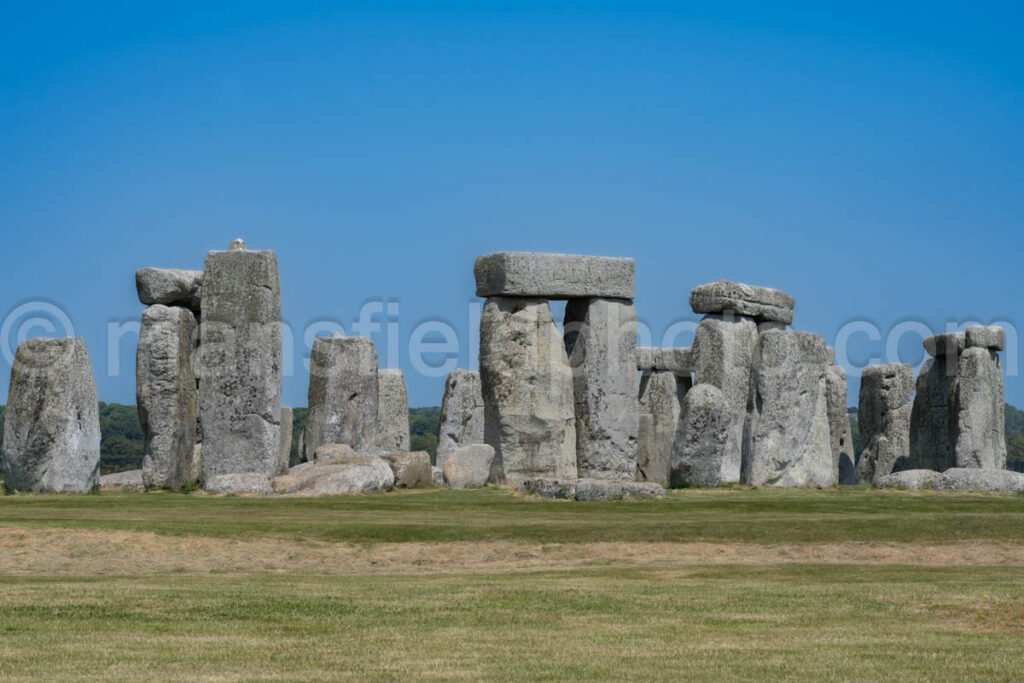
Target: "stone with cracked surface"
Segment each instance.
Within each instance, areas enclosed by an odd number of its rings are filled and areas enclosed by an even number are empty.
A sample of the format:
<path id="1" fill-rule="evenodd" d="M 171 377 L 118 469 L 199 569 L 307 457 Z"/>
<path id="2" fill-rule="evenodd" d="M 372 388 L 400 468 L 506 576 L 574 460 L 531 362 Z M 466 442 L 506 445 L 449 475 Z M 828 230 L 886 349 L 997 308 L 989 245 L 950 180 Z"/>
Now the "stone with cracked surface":
<path id="1" fill-rule="evenodd" d="M 520 297 L 554 299 L 568 299 L 601 297 L 625 299 L 633 299 L 635 289 L 635 265 L 632 259 L 549 253 L 517 252 L 499 252 L 477 257 L 474 267 L 477 297 Z"/>
<path id="2" fill-rule="evenodd" d="M 137 294 L 141 303 L 148 305 L 160 305 L 184 307 L 198 313 L 201 309 L 201 294 L 203 271 L 156 268 L 148 267 L 137 270 L 135 275 Z"/>
<path id="3" fill-rule="evenodd" d="M 852 430 L 847 403 L 847 375 L 841 367 L 829 364 L 826 375 L 827 403 L 833 460 L 833 465 L 837 473 L 838 484 L 851 485 L 856 483 L 856 460 L 853 443 Z"/>
<path id="4" fill-rule="evenodd" d="M 484 405 L 479 372 L 461 369 L 455 369 L 447 376 L 443 395 L 438 434 L 438 443 L 435 456 L 435 463 L 440 469 L 449 455 L 461 446 L 484 442 Z"/>
<path id="5" fill-rule="evenodd" d="M 959 468 L 968 468 L 1002 470 L 1007 466 L 1007 451 L 1005 437 L 1005 404 L 1003 378 L 996 352 L 983 347 L 973 347 L 965 350 L 960 358 L 954 404 L 954 414 L 956 421 L 956 437 L 954 449 L 955 466 Z"/>
<path id="6" fill-rule="evenodd" d="M 914 388 L 913 369 L 905 363 L 869 366 L 862 372 L 858 412 L 858 424 L 863 446 L 858 468 L 858 481 L 875 484 L 881 477 L 911 467 L 910 456 L 910 427 L 911 409 L 910 398 Z"/>
<path id="7" fill-rule="evenodd" d="M 760 323 L 769 322 L 777 322 L 787 325 L 792 323 L 795 299 L 781 290 L 724 280 L 718 280 L 695 287 L 690 293 L 690 306 L 695 313 L 710 314 L 732 314 L 738 316 L 748 316 Z"/>
<path id="8" fill-rule="evenodd" d="M 729 426 L 728 404 L 722 391 L 710 384 L 698 384 L 689 391 L 684 398 L 671 460 L 671 483 L 673 487 L 715 487 L 721 482 L 722 461 L 725 453 Z"/>
<path id="9" fill-rule="evenodd" d="M 665 486 L 669 485 L 672 455 L 684 398 L 692 386 L 689 375 L 681 376 L 665 371 L 648 371 L 641 376 L 639 404 L 639 424 L 637 444 L 637 480 L 654 482 Z"/>
<path id="10" fill-rule="evenodd" d="M 379 452 L 376 442 L 378 418 L 378 363 L 376 350 L 369 338 L 333 336 L 318 338 L 314 341 L 310 363 L 310 379 L 308 391 L 308 412 L 304 435 L 304 446 L 307 459 L 323 444 L 346 444 L 359 453 Z"/>
<path id="11" fill-rule="evenodd" d="M 671 372 L 681 375 L 689 376 L 693 371 L 694 366 L 692 349 L 687 347 L 637 347 L 637 369 L 642 372 Z"/>
<path id="12" fill-rule="evenodd" d="M 376 444 L 381 451 L 388 452 L 410 451 L 409 405 L 406 384 L 402 371 L 398 369 L 380 369 L 378 373 L 378 410 Z"/>

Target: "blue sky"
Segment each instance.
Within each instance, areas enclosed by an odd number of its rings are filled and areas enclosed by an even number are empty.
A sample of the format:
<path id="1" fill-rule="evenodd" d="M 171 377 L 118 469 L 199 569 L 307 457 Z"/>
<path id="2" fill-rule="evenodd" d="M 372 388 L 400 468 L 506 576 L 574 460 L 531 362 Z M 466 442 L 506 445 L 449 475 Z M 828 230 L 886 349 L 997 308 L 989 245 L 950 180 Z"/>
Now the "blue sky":
<path id="1" fill-rule="evenodd" d="M 207 249 L 223 249 L 234 236 L 279 254 L 284 318 L 298 336 L 283 399 L 305 405 L 304 331 L 320 320 L 351 324 L 368 300 L 399 304 L 399 363 L 407 372 L 413 405 L 438 405 L 443 379 L 416 371 L 409 358 L 409 335 L 424 321 L 449 323 L 461 339 L 459 366 L 469 366 L 474 256 L 503 249 L 580 252 L 636 258 L 638 315 L 659 337 L 676 321 L 694 320 L 686 301 L 693 285 L 721 277 L 784 288 L 798 299 L 795 327 L 820 333 L 831 343 L 850 329 L 850 366 L 893 353 L 914 364 L 922 358 L 916 329 L 975 321 L 1023 323 L 1021 254 L 1024 243 L 1024 13 L 1015 4 L 921 3 L 520 3 L 441 3 L 172 3 L 155 8 L 136 3 L 5 3 L 0 31 L 0 304 L 9 346 L 40 303 L 59 306 L 89 346 L 103 401 L 134 401 L 134 340 L 129 333 L 110 351 L 108 327 L 139 320 L 132 273 L 142 265 L 200 268 Z M 1024 406 L 1024 383 L 1010 367 L 1008 399 Z M 1013 336 L 1004 366 L 1016 365 L 1020 346 Z M 881 331 L 881 343 L 855 330 L 867 323 Z M 385 356 L 388 334 L 372 336 Z"/>

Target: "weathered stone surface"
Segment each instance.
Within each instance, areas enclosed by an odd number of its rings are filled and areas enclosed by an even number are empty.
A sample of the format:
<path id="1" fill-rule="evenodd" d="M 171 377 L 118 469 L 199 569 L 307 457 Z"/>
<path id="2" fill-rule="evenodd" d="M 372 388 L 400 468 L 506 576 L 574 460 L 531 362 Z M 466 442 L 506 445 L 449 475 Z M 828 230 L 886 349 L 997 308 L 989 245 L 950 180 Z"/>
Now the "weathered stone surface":
<path id="1" fill-rule="evenodd" d="M 543 498 L 549 499 L 572 500 L 576 497 L 576 480 L 562 481 L 550 479 L 533 479 L 520 482 L 517 486 L 517 490 L 521 493 L 533 494 Z"/>
<path id="2" fill-rule="evenodd" d="M 833 463 L 840 484 L 850 485 L 856 483 L 856 459 L 853 446 L 852 429 L 847 406 L 847 377 L 845 372 L 840 366 L 828 365 L 826 373 L 827 407 L 828 411 Z"/>
<path id="3" fill-rule="evenodd" d="M 98 470 L 100 450 L 100 435 L 96 387 L 86 346 L 81 338 L 33 339 L 21 342 L 13 360 L 4 425 L 2 468 L 6 489 L 20 491 L 88 492 L 98 485 Z"/>
<path id="4" fill-rule="evenodd" d="M 204 490 L 209 493 L 220 495 L 269 495 L 273 492 L 270 481 L 270 477 L 261 473 L 249 472 L 247 473 L 235 473 L 219 475 L 215 475 L 204 480 Z"/>
<path id="5" fill-rule="evenodd" d="M 437 446 L 435 459 L 437 467 L 442 467 L 448 456 L 458 448 L 465 445 L 484 442 L 484 406 L 479 372 L 457 369 L 451 372 L 446 379 L 442 403 Z"/>
<path id="6" fill-rule="evenodd" d="M 696 486 L 707 487 L 717 486 L 721 480 L 722 465 L 728 436 L 729 422 L 729 406 L 721 390 L 711 384 L 698 384 L 689 391 L 683 401 L 671 462 L 671 482 L 674 487 Z"/>
<path id="7" fill-rule="evenodd" d="M 198 332 L 195 316 L 187 309 L 156 304 L 149 307 L 143 312 L 136 358 L 136 387 L 138 414 L 144 437 L 144 454 L 142 463 L 143 481 L 147 487 L 178 489 L 191 482 L 198 404 L 197 382 L 191 365 Z"/>
<path id="8" fill-rule="evenodd" d="M 736 482 L 740 481 L 744 426 L 750 390 L 753 356 L 758 340 L 757 326 L 750 319 L 742 318 L 728 319 L 708 315 L 699 324 L 696 331 L 693 352 L 696 384 L 710 384 L 722 390 L 728 405 L 729 427 L 721 477 L 722 482 Z"/>
<path id="9" fill-rule="evenodd" d="M 971 325 L 965 329 L 965 335 L 966 347 L 971 348 L 984 348 L 996 351 L 1000 351 L 1004 350 L 1005 344 L 1005 336 L 1003 328 L 996 326 Z"/>
<path id="10" fill-rule="evenodd" d="M 432 472 L 432 482 L 435 487 L 439 487 L 444 485 L 444 477 L 443 470 L 440 468 L 435 466 L 431 468 Z"/>
<path id="11" fill-rule="evenodd" d="M 928 337 L 923 340 L 923 345 L 927 353 L 934 357 L 951 356 L 955 356 L 963 352 L 966 346 L 966 336 L 964 332 L 951 332 Z"/>
<path id="12" fill-rule="evenodd" d="M 935 488 L 937 481 L 942 478 L 942 474 L 933 470 L 921 469 L 913 469 L 893 473 L 879 477 L 874 484 L 879 488 L 891 488 L 911 490 L 931 489 Z"/>
<path id="13" fill-rule="evenodd" d="M 480 377 L 485 409 L 485 441 L 496 450 L 492 466 L 492 481 L 508 480 L 512 483 L 535 478 L 576 479 L 576 441 L 573 378 L 562 336 L 554 322 L 548 302 L 534 299 L 490 298 L 485 304 L 481 320 L 480 351 Z"/>
<path id="14" fill-rule="evenodd" d="M 380 369 L 378 373 L 378 403 L 376 444 L 379 450 L 389 452 L 408 451 L 410 447 L 410 431 L 408 398 L 406 384 L 402 371 L 398 369 Z"/>
<path id="15" fill-rule="evenodd" d="M 789 295 L 779 290 L 724 280 L 717 280 L 694 288 L 690 295 L 690 306 L 695 313 L 710 314 L 730 313 L 741 316 L 749 316 L 759 322 L 776 322 L 787 324 L 792 323 L 795 300 Z"/>
<path id="16" fill-rule="evenodd" d="M 916 383 L 916 390 L 911 413 L 910 456 L 909 468 L 933 470 L 941 472 L 955 465 L 956 417 L 954 410 L 957 382 L 957 369 L 959 362 L 957 356 L 942 356 L 926 359 L 920 370 Z"/>
<path id="17" fill-rule="evenodd" d="M 101 491 L 140 491 L 144 489 L 143 478 L 143 472 L 141 469 L 131 470 L 103 475 L 99 477 L 99 486 Z"/>
<path id="18" fill-rule="evenodd" d="M 639 426 L 637 444 L 637 480 L 654 482 L 665 486 L 669 484 L 673 449 L 683 400 L 692 383 L 688 375 L 679 376 L 672 372 L 658 371 L 648 371 L 641 377 L 639 403 Z"/>
<path id="19" fill-rule="evenodd" d="M 432 468 L 429 454 L 423 450 L 414 452 L 401 452 L 387 453 L 380 456 L 391 468 L 394 475 L 394 487 L 399 488 L 428 488 L 432 486 Z"/>
<path id="20" fill-rule="evenodd" d="M 635 480 L 637 469 L 637 436 L 639 425 L 639 389 L 636 353 L 636 312 L 631 302 L 611 299 L 576 299 L 567 303 L 565 319 L 565 341 L 574 383 L 576 426 L 577 471 L 580 478 Z"/>
<path id="21" fill-rule="evenodd" d="M 881 477 L 910 467 L 910 398 L 914 388 L 912 368 L 907 364 L 870 365 L 862 373 L 859 399 L 858 424 L 863 446 L 858 469 L 858 481 L 875 484 Z"/>
<path id="22" fill-rule="evenodd" d="M 277 472 L 280 443 L 281 371 L 280 291 L 276 256 L 270 251 L 235 251 L 211 251 L 206 258 L 203 279 L 203 303 L 199 353 L 199 402 L 204 444 L 202 467 L 204 483 L 222 474 L 255 473 L 271 476 Z"/>
<path id="23" fill-rule="evenodd" d="M 458 448 L 447 458 L 442 469 L 445 482 L 452 488 L 458 489 L 483 486 L 487 484 L 490 479 L 493 470 L 492 463 L 496 456 L 493 448 L 486 444 L 473 444 Z"/>
<path id="24" fill-rule="evenodd" d="M 201 484 L 202 480 L 202 443 L 198 443 L 193 446 L 192 465 L 189 482 L 193 484 Z"/>
<path id="25" fill-rule="evenodd" d="M 347 444 L 328 443 L 318 446 L 309 462 L 323 465 L 328 464 L 339 464 L 348 461 L 357 455 L 353 448 Z"/>
<path id="26" fill-rule="evenodd" d="M 199 312 L 201 307 L 201 291 L 203 272 L 190 270 L 151 268 L 143 268 L 136 271 L 136 284 L 138 297 L 141 303 L 148 305 L 158 304 L 163 305 L 185 307 L 195 312 Z"/>
<path id="27" fill-rule="evenodd" d="M 280 445 L 278 466 L 276 474 L 286 474 L 290 466 L 294 415 L 292 407 L 282 407 L 280 422 L 281 426 L 280 433 Z"/>
<path id="28" fill-rule="evenodd" d="M 644 372 L 671 372 L 681 375 L 689 376 L 693 371 L 694 366 L 692 349 L 683 347 L 637 347 L 637 370 Z"/>
<path id="29" fill-rule="evenodd" d="M 942 474 L 940 478 L 936 480 L 934 486 L 936 490 L 948 491 L 969 492 L 1024 493 L 1024 474 L 1006 470 L 966 468 L 951 468 Z"/>
<path id="30" fill-rule="evenodd" d="M 284 490 L 285 495 L 312 497 L 311 496 L 344 495 L 364 493 L 378 493 L 390 490 L 394 487 L 394 474 L 390 466 L 380 457 L 372 455 L 354 456 L 345 462 L 332 464 L 306 463 L 291 469 L 288 476 L 295 478 L 295 482 Z"/>
<path id="31" fill-rule="evenodd" d="M 773 330 L 760 334 L 753 362 L 751 403 L 746 430 L 742 479 L 745 483 L 770 486 L 835 486 L 838 473 L 833 465 L 827 398 L 827 371 L 829 355 L 823 339 L 817 335 L 801 332 Z"/>
<path id="32" fill-rule="evenodd" d="M 308 397 L 308 414 L 306 423 L 304 445 L 307 455 L 316 451 L 321 444 L 344 443 L 363 454 L 377 451 L 376 440 L 379 392 L 376 349 L 368 338 L 334 336 L 315 339 L 311 355 Z"/>
<path id="33" fill-rule="evenodd" d="M 960 358 L 955 397 L 956 434 L 955 449 L 955 463 L 958 468 L 1005 469 L 1007 460 L 1007 452 L 1005 440 L 1005 405 L 1003 379 L 996 352 L 986 348 L 972 347 L 964 351 Z"/>
<path id="34" fill-rule="evenodd" d="M 661 485 L 650 482 L 641 482 L 581 479 L 576 482 L 576 499 L 583 502 L 628 499 L 643 499 L 664 497 L 665 491 Z"/>
<path id="35" fill-rule="evenodd" d="M 514 252 L 501 252 L 477 257 L 474 267 L 477 297 L 523 297 L 555 299 L 602 297 L 632 299 L 635 291 L 635 268 L 633 259 L 546 253 Z"/>

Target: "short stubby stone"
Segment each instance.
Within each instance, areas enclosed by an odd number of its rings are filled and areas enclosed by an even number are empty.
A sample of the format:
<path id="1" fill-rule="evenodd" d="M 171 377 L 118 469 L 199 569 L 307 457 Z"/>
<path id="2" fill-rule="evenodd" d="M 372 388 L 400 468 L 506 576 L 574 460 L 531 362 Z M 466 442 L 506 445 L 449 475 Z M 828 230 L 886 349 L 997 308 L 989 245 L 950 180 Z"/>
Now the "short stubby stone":
<path id="1" fill-rule="evenodd" d="M 636 311 L 631 301 L 598 298 L 572 300 L 567 304 L 564 324 L 566 348 L 573 374 L 576 423 L 577 472 L 580 478 L 635 480 L 637 468 L 637 437 L 639 425 L 639 384 L 636 367 Z"/>
<path id="2" fill-rule="evenodd" d="M 639 425 L 637 443 L 637 480 L 653 482 L 667 486 L 670 480 L 672 454 L 683 401 L 692 384 L 688 375 L 682 376 L 667 371 L 648 371 L 643 374 L 640 381 L 639 411 Z"/>
<path id="3" fill-rule="evenodd" d="M 390 466 L 380 457 L 373 455 L 355 456 L 345 462 L 330 464 L 305 463 L 290 470 L 288 477 L 294 479 L 289 487 L 281 487 L 286 495 L 305 497 L 355 494 L 366 493 L 379 493 L 391 490 L 395 486 L 394 474 Z"/>
<path id="4" fill-rule="evenodd" d="M 965 335 L 966 347 L 971 348 L 983 348 L 995 351 L 1000 351 L 1004 350 L 1005 344 L 1005 334 L 1002 327 L 994 325 L 990 326 L 976 325 L 972 325 L 965 328 Z"/>
<path id="5" fill-rule="evenodd" d="M 136 285 L 138 297 L 141 303 L 148 305 L 158 304 L 162 305 L 184 307 L 196 313 L 201 310 L 201 290 L 203 278 L 203 271 L 154 268 L 143 268 L 136 271 Z"/>
<path id="6" fill-rule="evenodd" d="M 748 318 L 736 318 L 730 319 L 714 316 L 707 316 L 697 326 L 693 348 L 695 384 L 710 384 L 722 390 L 728 405 L 729 428 L 725 452 L 723 459 L 721 481 L 729 483 L 740 482 L 744 427 L 749 397 L 753 358 L 758 339 L 757 325 Z"/>
<path id="7" fill-rule="evenodd" d="M 748 316 L 759 322 L 776 322 L 788 325 L 792 323 L 795 301 L 791 296 L 780 290 L 734 282 L 727 280 L 718 280 L 695 287 L 690 294 L 690 306 L 695 313 L 710 314 L 721 314 L 730 313 L 741 316 Z"/>
<path id="8" fill-rule="evenodd" d="M 1004 470 L 1007 462 L 1007 451 L 1005 437 L 1005 404 L 1003 378 L 996 352 L 987 348 L 973 347 L 965 350 L 960 359 L 954 403 L 954 414 L 956 422 L 956 437 L 954 449 L 955 467 Z"/>
<path id="9" fill-rule="evenodd" d="M 394 476 L 394 487 L 399 488 L 427 488 L 432 486 L 432 474 L 429 454 L 423 450 L 413 452 L 399 452 L 387 453 L 380 456 L 391 468 Z"/>
<path id="10" fill-rule="evenodd" d="M 1024 493 L 1024 474 L 1008 470 L 965 468 L 951 468 L 943 473 L 934 486 L 936 490 L 966 492 L 978 492 L 1011 493 L 1017 494 Z"/>
<path id="11" fill-rule="evenodd" d="M 495 482 L 507 480 L 514 484 L 525 479 L 540 478 L 575 479 L 577 460 L 573 376 L 563 339 L 554 321 L 547 301 L 534 299 L 490 298 L 485 304 L 481 319 L 480 354 L 481 389 L 485 407 L 485 442 L 495 449 L 491 480 Z"/>
<path id="12" fill-rule="evenodd" d="M 753 362 L 751 402 L 744 449 L 742 482 L 754 485 L 827 487 L 836 485 L 837 474 L 833 461 L 827 399 L 827 369 L 830 357 L 823 339 L 817 335 L 801 332 L 773 330 L 760 334 Z"/>
<path id="13" fill-rule="evenodd" d="M 293 432 L 294 412 L 291 407 L 282 406 L 281 411 L 281 417 L 280 442 L 278 466 L 276 474 L 283 474 L 287 472 L 290 466 Z"/>
<path id="14" fill-rule="evenodd" d="M 826 377 L 827 403 L 833 460 L 833 465 L 837 473 L 837 480 L 840 484 L 851 485 L 856 483 L 856 461 L 853 444 L 852 429 L 847 403 L 847 390 L 848 386 L 846 373 L 840 366 L 828 365 Z"/>
<path id="15" fill-rule="evenodd" d="M 307 455 L 316 451 L 322 444 L 335 443 L 349 444 L 356 452 L 367 453 L 376 452 L 379 389 L 376 348 L 368 338 L 334 336 L 315 339 L 310 362 L 310 379 L 308 391 L 308 413 L 305 428 L 304 446 Z"/>
<path id="16" fill-rule="evenodd" d="M 963 352 L 966 347 L 966 336 L 964 332 L 949 332 L 928 337 L 923 340 L 923 344 L 924 348 L 929 355 L 933 357 L 955 356 Z"/>
<path id="17" fill-rule="evenodd" d="M 449 455 L 461 446 L 484 442 L 484 405 L 479 372 L 456 368 L 446 378 L 442 402 L 435 459 L 435 463 L 440 469 Z"/>
<path id="18" fill-rule="evenodd" d="M 687 347 L 637 347 L 637 369 L 642 372 L 671 372 L 683 376 L 689 376 L 693 371 L 694 366 L 692 349 Z"/>
<path id="19" fill-rule="evenodd" d="M 686 487 L 690 486 L 709 487 L 717 486 L 721 482 L 722 461 L 724 457 L 729 427 L 729 406 L 721 390 L 711 384 L 698 384 L 687 393 L 683 401 L 677 436 L 671 459 L 671 483 L 673 487 Z"/>
<path id="20" fill-rule="evenodd" d="M 928 357 L 919 370 L 911 413 L 910 440 L 910 468 L 932 470 L 940 472 L 955 466 L 956 416 L 954 412 L 957 384 L 957 369 L 960 361 L 957 356 Z"/>
<path id="21" fill-rule="evenodd" d="M 921 469 L 912 469 L 893 473 L 879 477 L 874 484 L 878 488 L 890 488 L 911 490 L 934 489 L 937 481 L 942 478 L 942 474 L 933 470 Z"/>
<path id="22" fill-rule="evenodd" d="M 576 480 L 563 481 L 551 479 L 533 479 L 520 482 L 517 486 L 517 491 L 521 493 L 532 494 L 546 499 L 567 500 L 574 500 L 576 496 Z"/>
<path id="23" fill-rule="evenodd" d="M 661 485 L 650 482 L 637 482 L 588 479 L 579 479 L 576 484 L 576 499 L 582 502 L 620 500 L 627 499 L 647 499 L 664 497 L 666 491 Z"/>
<path id="24" fill-rule="evenodd" d="M 555 299 L 567 299 L 600 297 L 633 299 L 635 290 L 635 267 L 633 259 L 547 253 L 513 252 L 501 252 L 477 257 L 474 267 L 477 297 L 521 297 Z"/>
<path id="25" fill-rule="evenodd" d="M 491 478 L 492 468 L 492 463 L 495 458 L 495 449 L 486 444 L 473 444 L 458 448 L 447 458 L 442 469 L 445 482 L 449 487 L 458 489 L 472 487 L 478 487 L 486 485 Z"/>
<path id="26" fill-rule="evenodd" d="M 13 360 L 4 423 L 2 469 L 6 489 L 16 491 L 65 492 L 88 492 L 97 486 L 100 451 L 100 432 L 96 386 L 86 346 L 81 338 L 32 339 L 21 342 Z"/>
<path id="27" fill-rule="evenodd" d="M 203 305 L 198 354 L 199 402 L 204 448 L 202 466 L 204 481 L 221 474 L 255 473 L 272 476 L 277 472 L 280 444 L 281 373 L 282 363 L 280 289 L 276 255 L 270 251 L 211 251 L 206 258 L 203 279 Z"/>
<path id="28" fill-rule="evenodd" d="M 144 438 L 142 470 L 146 487 L 178 489 L 192 482 L 192 460 L 195 443 L 198 402 L 197 384 L 193 369 L 193 350 L 196 344 L 198 329 L 194 314 L 187 309 L 156 304 L 149 307 L 143 312 L 136 358 L 136 394 L 139 420 Z"/>
<path id="29" fill-rule="evenodd" d="M 859 395 L 858 424 L 863 446 L 858 468 L 858 481 L 868 483 L 875 483 L 883 476 L 912 467 L 910 459 L 910 420 L 911 410 L 910 397 L 915 388 L 911 365 L 903 363 L 869 366 L 863 370 Z"/>
<path id="30" fill-rule="evenodd" d="M 270 479 L 266 474 L 249 472 L 247 473 L 234 473 L 215 475 L 204 480 L 204 490 L 208 493 L 219 495 L 249 495 L 260 496 L 269 495 L 273 492 Z"/>
<path id="31" fill-rule="evenodd" d="M 144 490 L 143 477 L 143 470 L 137 469 L 102 475 L 99 478 L 99 486 L 101 491 L 140 491 Z"/>
<path id="32" fill-rule="evenodd" d="M 434 466 L 430 469 L 432 470 L 432 483 L 434 487 L 439 487 L 444 485 L 444 477 L 443 470 L 438 467 Z"/>
<path id="33" fill-rule="evenodd" d="M 383 452 L 409 451 L 410 447 L 410 430 L 408 397 L 405 379 L 401 369 L 380 369 L 378 373 L 378 402 L 376 446 Z"/>

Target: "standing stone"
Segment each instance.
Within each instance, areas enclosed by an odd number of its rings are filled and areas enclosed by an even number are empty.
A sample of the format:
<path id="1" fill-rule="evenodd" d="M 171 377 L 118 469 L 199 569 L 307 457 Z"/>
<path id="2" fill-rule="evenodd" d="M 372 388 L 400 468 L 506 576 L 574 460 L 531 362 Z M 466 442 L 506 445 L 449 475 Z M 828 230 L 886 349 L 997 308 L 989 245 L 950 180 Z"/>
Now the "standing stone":
<path id="1" fill-rule="evenodd" d="M 480 348 L 480 377 L 485 409 L 485 441 L 495 449 L 495 456 L 491 464 L 491 482 L 506 480 L 515 485 L 528 478 L 575 479 L 577 472 L 573 377 L 563 339 L 553 319 L 547 300 L 494 297 L 486 301 L 481 319 Z"/>
<path id="2" fill-rule="evenodd" d="M 143 313 L 136 358 L 136 385 L 138 414 L 144 437 L 144 452 L 142 464 L 142 479 L 145 487 L 177 489 L 191 483 L 198 400 L 196 382 L 192 364 L 192 356 L 197 336 L 197 324 L 194 316 L 188 309 L 161 305 L 151 305 Z"/>
<path id="3" fill-rule="evenodd" d="M 681 377 L 672 372 L 650 371 L 644 373 L 640 381 L 639 410 L 639 426 L 637 444 L 637 480 L 655 482 L 665 486 L 669 484 L 673 449 L 683 401 L 692 384 L 688 375 Z"/>
<path id="4" fill-rule="evenodd" d="M 402 371 L 398 369 L 383 369 L 378 371 L 378 411 L 376 444 L 380 450 L 387 452 L 405 452 L 410 450 L 409 408 L 406 385 Z"/>
<path id="5" fill-rule="evenodd" d="M 960 359 L 955 400 L 955 411 L 957 430 L 955 445 L 956 468 L 992 469 L 1001 470 L 1006 469 L 1007 453 L 1005 438 L 1005 405 L 1003 379 L 996 352 L 986 347 L 976 346 L 966 349 Z"/>
<path id="6" fill-rule="evenodd" d="M 379 392 L 376 349 L 368 338 L 333 336 L 314 340 L 310 364 L 310 380 L 308 392 L 308 413 L 305 431 L 304 446 L 308 461 L 322 444 L 346 444 L 359 453 L 377 453 L 376 438 Z"/>
<path id="7" fill-rule="evenodd" d="M 671 461 L 671 482 L 674 487 L 696 486 L 709 487 L 717 486 L 721 480 L 722 462 L 725 452 L 730 424 L 729 415 L 729 405 L 722 391 L 709 384 L 698 384 L 687 393 L 682 405 L 682 410 Z"/>
<path id="8" fill-rule="evenodd" d="M 99 485 L 100 436 L 97 393 L 86 345 L 80 338 L 26 340 L 19 345 L 12 367 L 4 427 L 2 468 L 6 489 L 16 491 L 87 492 Z"/>
<path id="9" fill-rule="evenodd" d="M 856 460 L 853 446 L 852 429 L 847 406 L 847 376 L 844 370 L 836 365 L 828 365 L 826 377 L 827 399 L 833 461 L 833 465 L 837 473 L 838 484 L 851 485 L 856 483 Z"/>
<path id="10" fill-rule="evenodd" d="M 912 368 L 907 364 L 871 365 L 862 372 L 859 398 L 858 421 L 863 447 L 858 469 L 858 481 L 874 484 L 883 477 L 896 471 L 910 468 L 910 398 L 914 388 Z"/>
<path id="11" fill-rule="evenodd" d="M 758 339 L 757 325 L 749 318 L 707 316 L 698 325 L 693 346 L 695 384 L 711 384 L 722 391 L 727 403 L 729 425 L 721 478 L 722 482 L 739 483 L 742 457 L 744 426 L 750 389 L 753 355 Z"/>
<path id="12" fill-rule="evenodd" d="M 578 476 L 582 478 L 635 481 L 637 469 L 637 436 L 639 425 L 639 384 L 637 374 L 636 339 L 636 314 L 632 302 L 623 300 L 595 298 L 570 300 L 567 306 L 565 317 L 565 343 L 573 373 L 575 401 Z"/>
<path id="13" fill-rule="evenodd" d="M 916 385 L 916 391 L 911 411 L 910 458 L 909 468 L 931 470 L 942 472 L 956 465 L 955 450 L 957 425 L 954 405 L 956 398 L 958 357 L 943 355 L 926 359 L 920 370 Z"/>
<path id="14" fill-rule="evenodd" d="M 449 455 L 462 446 L 484 442 L 484 405 L 479 372 L 457 369 L 451 372 L 446 379 L 442 403 L 435 461 L 436 466 L 441 468 Z"/>
<path id="15" fill-rule="evenodd" d="M 277 472 L 280 442 L 281 374 L 280 290 L 276 255 L 270 251 L 249 251 L 237 240 L 228 251 L 213 251 L 208 254 L 203 275 L 201 336 L 199 401 L 203 435 L 202 471 L 204 483 L 214 476 L 241 473 L 256 473 L 271 476 Z"/>
<path id="16" fill-rule="evenodd" d="M 633 259 L 546 253 L 513 252 L 498 252 L 477 258 L 474 267 L 477 297 L 520 297 L 554 299 L 604 297 L 633 300 L 635 288 L 635 265 Z"/>
<path id="17" fill-rule="evenodd" d="M 755 485 L 784 486 L 835 486 L 837 475 L 833 462 L 827 400 L 827 368 L 830 362 L 830 355 L 823 339 L 817 335 L 792 331 L 770 330 L 760 334 L 753 361 L 751 396 L 743 459 L 743 482 Z"/>
<path id="18" fill-rule="evenodd" d="M 294 411 L 291 407 L 282 406 L 281 411 L 280 449 L 277 474 L 279 475 L 287 473 L 290 466 L 292 438 L 293 434 Z"/>

